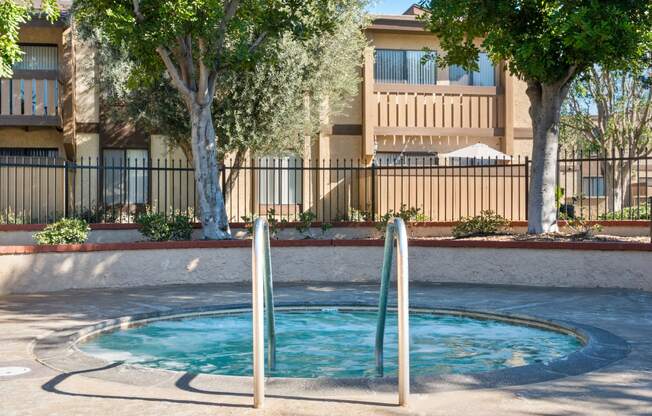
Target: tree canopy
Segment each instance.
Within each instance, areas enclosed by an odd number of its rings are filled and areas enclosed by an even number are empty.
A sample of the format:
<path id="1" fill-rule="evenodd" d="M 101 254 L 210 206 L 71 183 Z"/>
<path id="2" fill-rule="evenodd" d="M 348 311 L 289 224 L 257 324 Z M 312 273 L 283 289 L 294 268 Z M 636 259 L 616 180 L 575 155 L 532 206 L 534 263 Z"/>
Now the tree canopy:
<path id="1" fill-rule="evenodd" d="M 228 148 L 216 133 L 213 110 L 217 98 L 217 107 L 226 100 L 230 77 L 248 73 L 259 64 L 266 61 L 274 50 L 271 46 L 284 39 L 306 43 L 334 33 L 345 6 L 350 3 L 359 3 L 364 0 L 131 0 L 76 0 L 74 10 L 76 19 L 100 31 L 113 46 L 123 48 L 135 66 L 133 73 L 138 72 L 140 80 L 158 80 L 163 72 L 186 107 L 190 129 L 190 142 L 198 194 L 199 212 L 205 237 L 213 239 L 231 238 L 220 181 L 218 159 Z"/>
<path id="2" fill-rule="evenodd" d="M 217 138 L 222 144 L 223 153 L 248 151 L 253 155 L 301 155 L 305 148 L 305 137 L 317 134 L 322 119 L 342 112 L 357 92 L 361 79 L 362 52 L 367 43 L 362 27 L 365 23 L 363 2 L 352 1 L 342 5 L 332 32 L 306 41 L 298 41 L 290 36 L 284 36 L 266 45 L 260 60 L 246 70 L 225 71 L 213 108 L 213 116 Z M 120 48 L 109 43 L 101 32 L 84 24 L 78 27 L 83 38 L 92 41 L 97 51 L 96 62 L 100 70 L 96 78 L 89 78 L 86 82 L 98 82 L 102 92 L 103 110 L 111 113 L 110 117 L 124 121 L 133 121 L 151 134 L 164 132 L 171 145 L 182 148 L 190 156 L 190 124 L 184 103 L 162 72 L 158 78 L 142 79 L 137 63 Z"/>
<path id="3" fill-rule="evenodd" d="M 44 15 L 48 20 L 53 22 L 59 17 L 60 11 L 58 6 L 55 0 L 41 0 L 39 9 L 35 9 L 32 1 L 0 0 L 0 77 L 9 79 L 12 75 L 12 66 L 21 60 L 22 53 L 18 44 L 20 25 L 25 23 L 31 19 L 34 14 Z"/>
<path id="4" fill-rule="evenodd" d="M 599 65 L 606 69 L 615 69 L 639 60 L 652 49 L 652 2 L 635 0 L 424 0 L 420 4 L 427 12 L 423 17 L 428 28 L 439 37 L 446 54 L 438 59 L 440 65 L 460 65 L 468 69 L 477 69 L 478 52 L 484 49 L 495 62 L 505 62 L 510 73 L 527 82 L 533 132 L 532 168 L 528 206 L 528 230 L 532 233 L 557 231 L 557 210 L 555 199 L 557 156 L 562 104 L 568 93 L 571 84 L 578 74 L 594 65 Z"/>

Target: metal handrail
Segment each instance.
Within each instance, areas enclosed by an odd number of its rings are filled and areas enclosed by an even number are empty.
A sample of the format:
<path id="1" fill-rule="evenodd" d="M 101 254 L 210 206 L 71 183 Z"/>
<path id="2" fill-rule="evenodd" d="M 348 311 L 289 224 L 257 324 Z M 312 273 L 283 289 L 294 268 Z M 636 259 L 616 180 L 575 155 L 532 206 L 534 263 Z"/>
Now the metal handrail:
<path id="1" fill-rule="evenodd" d="M 275 367 L 276 352 L 275 319 L 273 299 L 272 269 L 271 265 L 269 227 L 267 220 L 263 218 L 257 218 L 253 227 L 252 258 L 252 309 L 253 317 L 252 321 L 253 333 L 253 367 L 254 389 L 254 408 L 261 408 L 264 403 L 264 381 L 265 377 L 264 360 L 264 314 L 266 310 L 267 326 L 268 356 L 268 368 L 271 372 Z"/>
<path id="2" fill-rule="evenodd" d="M 384 254 L 382 270 L 378 317 L 375 348 L 376 368 L 379 375 L 383 376 L 383 350 L 387 308 L 387 301 L 391 275 L 395 241 L 397 248 L 397 291 L 398 301 L 397 305 L 398 313 L 398 381 L 399 406 L 406 406 L 410 390 L 409 382 L 410 376 L 409 347 L 409 292 L 408 286 L 409 276 L 408 245 L 406 227 L 404 221 L 400 218 L 394 218 L 388 222 L 385 239 Z"/>

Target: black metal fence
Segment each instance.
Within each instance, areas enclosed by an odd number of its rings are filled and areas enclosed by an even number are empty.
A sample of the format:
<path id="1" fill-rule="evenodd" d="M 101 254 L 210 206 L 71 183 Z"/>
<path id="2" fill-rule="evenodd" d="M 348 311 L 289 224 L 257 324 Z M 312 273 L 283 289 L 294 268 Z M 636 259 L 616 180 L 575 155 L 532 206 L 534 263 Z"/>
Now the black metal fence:
<path id="1" fill-rule="evenodd" d="M 385 216 L 401 212 L 416 221 L 450 222 L 491 210 L 513 221 L 527 220 L 527 202 L 531 160 L 517 157 L 510 161 L 485 158 L 464 160 L 432 157 L 380 157 L 374 164 L 366 164 L 357 159 L 315 160 L 288 158 L 248 159 L 236 166 L 228 159 L 222 168 L 221 183 L 226 195 L 226 209 L 231 222 L 242 222 L 260 214 L 290 221 L 300 221 L 308 215 L 321 222 L 359 221 L 379 221 Z M 0 223 L 48 223 L 64 217 L 80 217 L 94 223 L 132 223 L 140 212 L 151 210 L 169 215 L 184 214 L 196 220 L 197 194 L 193 169 L 186 161 L 174 160 L 123 159 L 101 160 L 81 159 L 75 162 L 49 158 L 1 157 L 0 162 Z M 560 154 L 557 173 L 557 203 L 561 217 L 579 217 L 589 220 L 626 220 L 649 219 L 652 193 L 652 165 L 649 155 L 635 158 L 609 154 L 566 153 Z"/>

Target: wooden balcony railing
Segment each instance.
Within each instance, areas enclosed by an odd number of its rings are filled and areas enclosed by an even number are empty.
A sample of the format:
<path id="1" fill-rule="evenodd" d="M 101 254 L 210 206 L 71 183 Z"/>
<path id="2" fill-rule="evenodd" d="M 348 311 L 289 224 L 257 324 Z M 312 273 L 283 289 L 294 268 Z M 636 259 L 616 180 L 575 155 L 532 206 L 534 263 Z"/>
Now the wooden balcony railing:
<path id="1" fill-rule="evenodd" d="M 16 73 L 14 79 L 0 79 L 0 126 L 61 126 L 61 107 L 62 87 L 55 74 L 48 71 L 44 74 L 40 74 L 36 71 L 21 71 L 31 73 L 27 74 Z"/>
<path id="2" fill-rule="evenodd" d="M 392 84 L 374 84 L 373 97 L 370 104 L 371 118 L 375 121 L 374 135 L 419 135 L 442 136 L 499 137 L 504 135 L 505 121 L 505 111 L 504 94 L 500 88 L 494 87 L 466 86 L 435 86 Z"/>

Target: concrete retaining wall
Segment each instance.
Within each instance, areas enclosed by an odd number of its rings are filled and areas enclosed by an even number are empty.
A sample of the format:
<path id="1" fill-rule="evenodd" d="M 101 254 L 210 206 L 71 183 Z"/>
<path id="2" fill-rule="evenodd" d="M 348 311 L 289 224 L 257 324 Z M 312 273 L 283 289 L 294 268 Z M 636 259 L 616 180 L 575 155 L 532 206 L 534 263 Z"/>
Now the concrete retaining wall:
<path id="1" fill-rule="evenodd" d="M 251 248 L 245 247 L 229 248 L 183 248 L 115 251 L 94 251 L 0 255 L 0 294 L 41 292 L 83 288 L 107 288 L 155 285 L 250 281 Z M 652 252 L 631 250 L 575 250 L 561 249 L 426 247 L 412 246 L 410 250 L 411 281 L 567 287 L 602 287 L 652 290 Z M 381 246 L 361 245 L 356 246 L 318 245 L 299 247 L 274 247 L 272 251 L 275 282 L 307 282 L 378 281 L 383 250 Z"/>

